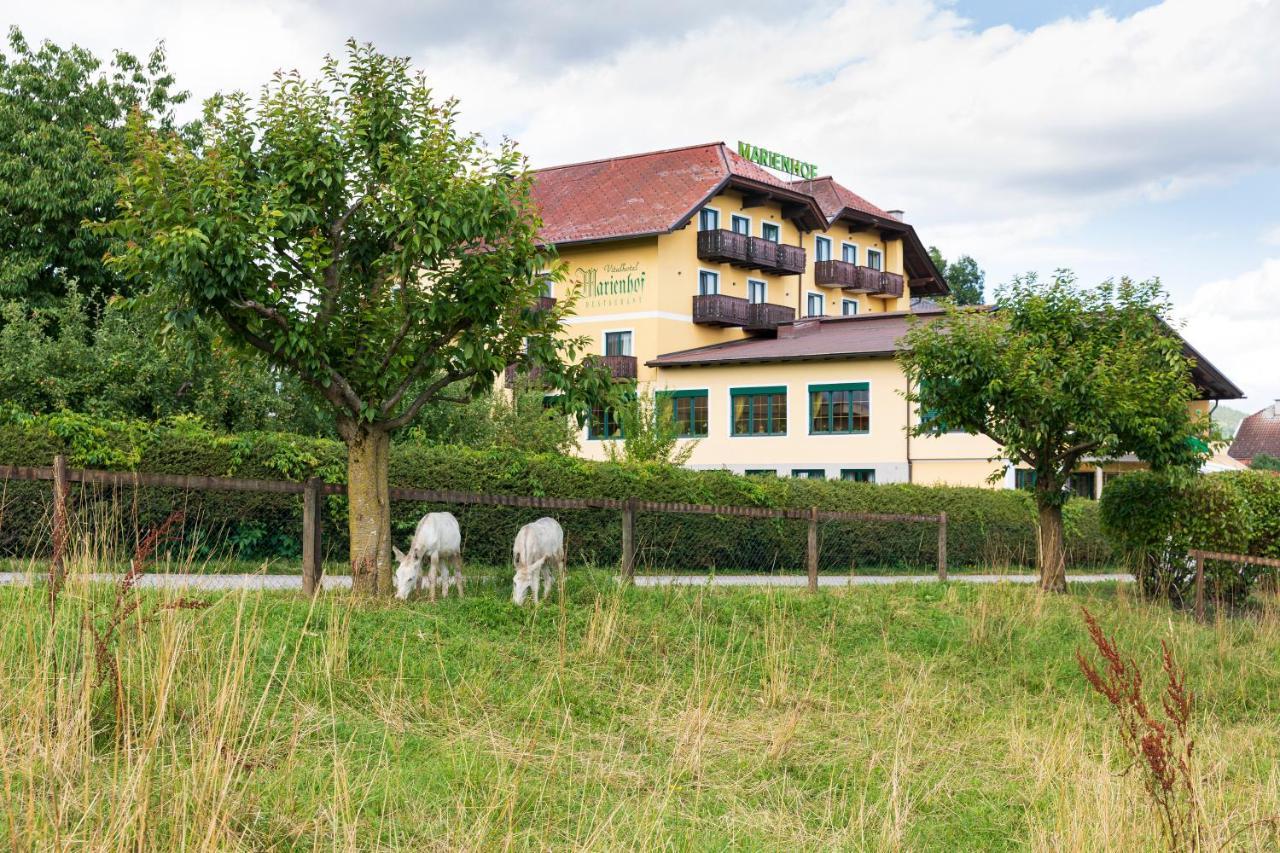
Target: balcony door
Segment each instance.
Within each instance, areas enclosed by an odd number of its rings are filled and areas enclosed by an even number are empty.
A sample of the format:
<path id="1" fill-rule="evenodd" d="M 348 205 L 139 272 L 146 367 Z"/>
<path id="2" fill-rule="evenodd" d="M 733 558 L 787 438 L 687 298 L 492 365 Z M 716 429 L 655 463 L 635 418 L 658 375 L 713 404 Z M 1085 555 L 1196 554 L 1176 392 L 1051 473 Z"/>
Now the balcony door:
<path id="1" fill-rule="evenodd" d="M 731 216 L 731 230 L 736 233 L 748 236 L 750 235 L 750 218 L 736 214 Z"/>
<path id="2" fill-rule="evenodd" d="M 815 260 L 819 262 L 831 260 L 832 254 L 832 242 L 829 238 L 818 236 L 815 239 Z"/>
<path id="3" fill-rule="evenodd" d="M 853 265 L 857 265 L 857 246 L 853 244 L 842 243 L 842 261 Z"/>
<path id="4" fill-rule="evenodd" d="M 632 356 L 632 331 L 617 331 L 605 333 L 605 356 Z"/>
<path id="5" fill-rule="evenodd" d="M 703 296 L 716 294 L 720 291 L 718 287 L 719 281 L 719 274 L 715 272 L 704 270 L 699 271 L 698 293 Z"/>
<path id="6" fill-rule="evenodd" d="M 761 236 L 765 239 L 776 243 L 780 242 L 780 227 L 775 223 L 770 223 L 766 222 L 761 225 Z"/>
<path id="7" fill-rule="evenodd" d="M 719 229 L 719 211 L 711 208 L 704 208 L 700 211 L 699 218 L 699 231 L 711 231 Z"/>
<path id="8" fill-rule="evenodd" d="M 752 304 L 760 304 L 767 302 L 767 282 L 759 280 L 748 280 L 748 301 Z"/>

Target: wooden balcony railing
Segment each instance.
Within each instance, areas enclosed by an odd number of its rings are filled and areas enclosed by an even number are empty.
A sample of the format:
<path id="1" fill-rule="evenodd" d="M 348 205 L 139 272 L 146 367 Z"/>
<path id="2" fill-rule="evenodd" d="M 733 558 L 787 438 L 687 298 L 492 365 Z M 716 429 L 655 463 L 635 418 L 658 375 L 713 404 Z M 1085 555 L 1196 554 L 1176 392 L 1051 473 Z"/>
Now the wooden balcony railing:
<path id="1" fill-rule="evenodd" d="M 795 313 L 794 308 L 768 303 L 753 303 L 748 305 L 747 319 L 745 330 L 753 332 L 775 332 L 779 324 L 794 321 Z"/>
<path id="2" fill-rule="evenodd" d="M 542 368 L 535 366 L 524 366 L 516 364 L 506 366 L 504 376 L 506 388 L 512 388 L 523 382 L 530 386 L 536 387 L 542 385 Z"/>
<path id="3" fill-rule="evenodd" d="M 700 260 L 719 263 L 724 262 L 745 266 L 750 265 L 750 248 L 751 238 L 747 235 L 723 229 L 698 231 L 697 255 Z"/>
<path id="4" fill-rule="evenodd" d="M 622 380 L 635 379 L 637 375 L 637 357 L 630 355 L 592 355 L 587 357 L 601 364 L 610 374 L 614 380 Z"/>
<path id="5" fill-rule="evenodd" d="M 697 324 L 719 326 L 743 326 L 747 323 L 749 303 L 746 299 L 722 294 L 709 294 L 693 296 L 693 322 Z"/>
<path id="6" fill-rule="evenodd" d="M 819 285 L 840 287 L 850 291 L 886 297 L 902 296 L 904 286 L 903 277 L 897 274 L 873 269 L 869 267 L 859 266 L 840 260 L 826 260 L 815 262 L 815 283 Z"/>
<path id="7" fill-rule="evenodd" d="M 765 271 L 777 275 L 795 275 L 804 274 L 806 263 L 806 253 L 804 247 L 778 243 L 776 247 L 776 253 L 774 263 L 770 266 L 764 267 Z"/>
<path id="8" fill-rule="evenodd" d="M 776 267 L 779 243 L 759 237 L 751 237 L 749 243 L 749 258 L 753 267 L 766 270 Z"/>
<path id="9" fill-rule="evenodd" d="M 551 310 L 556 305 L 556 298 L 548 296 L 540 296 L 535 298 L 532 308 L 538 312 Z"/>

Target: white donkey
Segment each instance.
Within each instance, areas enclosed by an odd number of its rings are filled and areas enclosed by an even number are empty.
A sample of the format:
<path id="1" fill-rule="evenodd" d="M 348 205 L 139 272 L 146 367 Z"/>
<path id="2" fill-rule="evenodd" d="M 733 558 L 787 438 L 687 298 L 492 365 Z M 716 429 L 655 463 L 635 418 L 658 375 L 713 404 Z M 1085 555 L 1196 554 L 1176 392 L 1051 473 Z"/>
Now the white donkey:
<path id="1" fill-rule="evenodd" d="M 549 517 L 544 517 L 521 527 L 515 539 L 513 549 L 513 558 L 515 570 L 513 594 L 513 601 L 518 605 L 522 605 L 528 592 L 532 590 L 535 605 L 546 593 L 540 594 L 540 587 L 544 583 L 549 593 L 552 583 L 551 567 L 556 566 L 562 574 L 565 569 L 564 533 L 560 523 Z"/>
<path id="2" fill-rule="evenodd" d="M 429 569 L 426 580 L 429 590 L 430 600 L 435 601 L 438 587 L 447 598 L 450 581 L 455 585 L 459 598 L 463 593 L 463 585 L 460 530 L 457 520 L 450 512 L 428 513 L 419 521 L 408 554 L 392 548 L 399 564 L 395 576 L 397 599 L 406 599 L 422 585 L 422 562 L 424 557 L 429 557 Z M 454 570 L 450 578 L 450 566 Z"/>

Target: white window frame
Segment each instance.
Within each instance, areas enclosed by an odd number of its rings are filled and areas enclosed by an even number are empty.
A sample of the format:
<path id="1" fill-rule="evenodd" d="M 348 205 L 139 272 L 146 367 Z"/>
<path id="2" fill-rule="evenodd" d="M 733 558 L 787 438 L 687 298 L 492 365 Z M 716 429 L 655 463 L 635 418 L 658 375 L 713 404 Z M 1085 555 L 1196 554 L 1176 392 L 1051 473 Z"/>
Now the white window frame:
<path id="1" fill-rule="evenodd" d="M 831 259 L 834 246 L 832 238 L 821 235 L 815 235 L 814 256 L 815 262 L 823 260 L 819 246 L 825 242 L 827 246 L 827 259 Z"/>
<path id="2" fill-rule="evenodd" d="M 857 265 L 857 260 L 859 248 L 858 244 L 846 241 L 841 241 L 841 260 Z M 844 248 L 852 248 L 854 259 L 850 262 L 845 260 L 844 253 Z"/>
<path id="3" fill-rule="evenodd" d="M 721 276 L 719 271 L 706 268 L 699 268 L 698 272 L 697 291 L 697 295 L 711 295 L 720 293 L 720 280 Z M 710 293 L 705 293 L 702 289 L 702 277 L 704 273 L 713 276 L 716 284 L 715 290 Z"/>
<path id="4" fill-rule="evenodd" d="M 771 241 L 774 242 L 781 243 L 781 227 L 779 223 L 766 221 L 762 221 L 761 226 L 761 239 L 771 239 L 764 235 L 766 226 L 776 228 L 777 235 L 777 239 Z"/>
<path id="5" fill-rule="evenodd" d="M 820 292 L 815 292 L 811 291 L 806 293 L 806 317 L 825 316 L 826 302 L 825 296 Z M 822 306 L 822 311 L 817 315 L 810 313 L 812 304 L 814 297 L 818 298 Z"/>
<path id="6" fill-rule="evenodd" d="M 741 233 L 747 236 L 751 236 L 752 230 L 752 219 L 750 216 L 740 213 L 733 213 L 730 217 L 730 231 L 734 231 L 736 233 Z M 738 232 L 733 227 L 735 218 L 746 221 L 746 232 Z"/>
<path id="7" fill-rule="evenodd" d="M 841 298 L 841 316 L 857 316 L 859 308 L 859 304 L 856 299 L 846 298 Z M 845 310 L 845 308 L 851 304 L 854 310 L 851 312 Z"/>
<path id="8" fill-rule="evenodd" d="M 747 296 L 749 304 L 762 304 L 768 302 L 768 282 L 763 279 L 759 279 L 747 278 Z M 762 299 L 757 303 L 751 303 L 752 285 L 755 284 L 761 285 Z"/>
<path id="9" fill-rule="evenodd" d="M 868 248 L 865 253 L 867 262 L 866 265 L 868 268 L 877 269 L 883 272 L 884 266 L 884 254 L 882 250 Z M 873 253 L 879 258 L 880 265 L 878 268 L 871 265 L 870 260 Z"/>
<path id="10" fill-rule="evenodd" d="M 720 225 L 722 221 L 721 212 L 719 208 L 707 205 L 699 209 L 698 218 L 698 231 L 700 232 L 704 230 L 720 230 Z M 710 211 L 715 213 L 716 217 L 716 229 L 702 229 L 702 211 Z"/>
<path id="11" fill-rule="evenodd" d="M 602 331 L 602 355 L 608 355 L 608 336 L 616 334 L 627 334 L 628 351 L 619 355 L 631 356 L 635 356 L 635 334 L 633 328 L 623 328 L 621 329 L 609 329 Z"/>

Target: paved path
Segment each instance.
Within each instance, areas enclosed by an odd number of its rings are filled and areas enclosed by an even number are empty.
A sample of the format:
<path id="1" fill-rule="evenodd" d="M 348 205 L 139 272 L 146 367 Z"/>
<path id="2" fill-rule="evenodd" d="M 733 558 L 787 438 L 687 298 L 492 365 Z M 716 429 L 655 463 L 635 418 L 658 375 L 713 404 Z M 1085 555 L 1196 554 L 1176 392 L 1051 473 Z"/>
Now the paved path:
<path id="1" fill-rule="evenodd" d="M 144 574 L 136 584 L 143 588 L 179 588 L 213 590 L 259 589 L 294 590 L 301 588 L 301 577 L 296 575 L 218 574 Z M 644 575 L 636 578 L 637 586 L 649 587 L 670 585 L 689 586 L 708 584 L 738 587 L 804 587 L 808 578 L 802 575 Z M 818 580 L 821 587 L 835 587 L 936 582 L 935 575 L 844 576 L 821 575 Z M 961 574 L 950 576 L 954 582 L 991 584 L 1003 582 L 1026 584 L 1038 582 L 1038 576 L 1030 574 Z M 1132 574 L 1085 574 L 1067 576 L 1071 583 L 1119 582 L 1133 582 Z M 0 571 L 0 585 L 24 584 L 31 582 L 32 574 Z M 322 578 L 325 589 L 344 589 L 350 587 L 350 577 L 333 575 Z M 115 582 L 120 575 L 102 573 L 89 576 L 95 582 Z"/>

